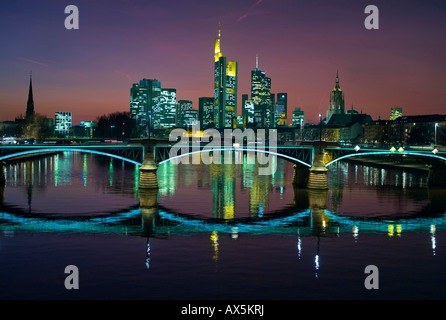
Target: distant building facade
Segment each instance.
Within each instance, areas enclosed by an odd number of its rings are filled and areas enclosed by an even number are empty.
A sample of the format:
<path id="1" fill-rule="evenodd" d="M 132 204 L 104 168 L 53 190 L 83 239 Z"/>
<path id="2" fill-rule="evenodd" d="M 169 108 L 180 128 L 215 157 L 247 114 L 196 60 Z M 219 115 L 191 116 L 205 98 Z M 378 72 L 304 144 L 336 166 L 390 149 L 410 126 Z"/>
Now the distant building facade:
<path id="1" fill-rule="evenodd" d="M 55 123 L 54 130 L 56 135 L 61 136 L 65 136 L 69 134 L 70 134 L 71 129 L 72 125 L 72 113 L 70 112 L 55 112 Z"/>
<path id="2" fill-rule="evenodd" d="M 301 108 L 300 107 L 296 107 L 294 111 L 293 109 L 292 116 L 292 124 L 290 124 L 294 127 L 300 127 L 300 126 L 305 124 L 305 111 L 301 110 Z"/>
<path id="3" fill-rule="evenodd" d="M 189 127 L 193 125 L 194 123 L 198 121 L 198 111 L 193 109 L 192 106 L 192 101 L 188 100 L 179 100 L 177 104 L 176 112 L 177 116 L 176 121 L 176 126 L 179 127 Z"/>
<path id="4" fill-rule="evenodd" d="M 390 118 L 390 120 L 394 120 L 402 116 L 403 115 L 403 111 L 401 107 L 391 107 Z"/>
<path id="5" fill-rule="evenodd" d="M 205 129 L 209 128 L 214 127 L 214 98 L 212 97 L 201 97 L 200 96 L 199 101 L 198 120 L 200 121 L 200 125 L 201 129 Z"/>
<path id="6" fill-rule="evenodd" d="M 287 93 L 278 93 L 277 96 L 277 100 L 275 104 L 275 114 L 274 121 L 276 126 L 283 126 L 287 124 Z"/>

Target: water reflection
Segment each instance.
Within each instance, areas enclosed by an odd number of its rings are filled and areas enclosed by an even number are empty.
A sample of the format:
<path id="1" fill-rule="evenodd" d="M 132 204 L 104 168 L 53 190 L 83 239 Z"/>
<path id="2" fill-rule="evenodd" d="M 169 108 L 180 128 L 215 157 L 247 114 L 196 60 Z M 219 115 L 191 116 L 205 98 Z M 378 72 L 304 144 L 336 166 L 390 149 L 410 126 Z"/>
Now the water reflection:
<path id="1" fill-rule="evenodd" d="M 158 176 L 160 188 L 156 190 L 139 189 L 139 171 L 137 166 L 106 158 L 82 154 L 64 153 L 42 159 L 11 164 L 6 167 L 6 188 L 0 188 L 1 212 L 1 230 L 8 232 L 15 230 L 29 230 L 33 232 L 56 232 L 113 233 L 125 235 L 137 235 L 146 239 L 146 265 L 149 269 L 152 257 L 150 239 L 178 235 L 205 234 L 211 250 L 211 258 L 218 263 L 222 246 L 227 245 L 225 239 L 238 240 L 243 234 L 256 235 L 284 235 L 296 237 L 297 258 L 301 258 L 305 237 L 316 238 L 314 265 L 316 277 L 321 266 L 320 240 L 326 237 L 349 237 L 355 242 L 361 241 L 361 234 L 370 233 L 380 234 L 390 238 L 399 238 L 405 233 L 421 231 L 430 238 L 432 254 L 437 254 L 436 231 L 445 229 L 446 190 L 425 188 L 427 176 L 424 172 L 412 173 L 364 166 L 352 163 L 340 163 L 329 172 L 329 189 L 321 191 L 298 188 L 292 185 L 293 167 L 287 161 L 277 160 L 278 169 L 274 175 L 258 176 L 258 164 L 249 162 L 245 154 L 240 165 L 177 165 L 167 162 L 159 167 Z"/>

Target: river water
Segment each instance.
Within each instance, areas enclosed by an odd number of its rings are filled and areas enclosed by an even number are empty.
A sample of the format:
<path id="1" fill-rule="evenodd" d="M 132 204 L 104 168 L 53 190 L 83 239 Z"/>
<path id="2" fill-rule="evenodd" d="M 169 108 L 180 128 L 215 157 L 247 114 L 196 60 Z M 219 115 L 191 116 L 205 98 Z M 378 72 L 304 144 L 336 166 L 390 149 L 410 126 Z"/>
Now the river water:
<path id="1" fill-rule="evenodd" d="M 293 188 L 293 166 L 288 162 L 277 158 L 275 175 L 258 175 L 258 166 L 245 160 L 236 165 L 194 165 L 163 163 L 158 169 L 159 191 L 153 192 L 139 190 L 139 170 L 135 165 L 96 155 L 65 152 L 61 154 L 25 162 L 9 164 L 6 169 L 6 187 L 1 189 L 0 226 L 0 299 L 142 299 L 157 300 L 232 299 L 253 300 L 342 299 L 445 299 L 446 225 L 446 189 L 427 189 L 427 173 L 368 167 L 354 163 L 339 163 L 329 170 L 329 191 L 315 191 Z M 64 282 L 71 274 L 64 269 L 68 265 L 77 267 L 79 289 L 67 289 Z M 375 266 L 372 273 L 366 272 L 366 266 Z"/>

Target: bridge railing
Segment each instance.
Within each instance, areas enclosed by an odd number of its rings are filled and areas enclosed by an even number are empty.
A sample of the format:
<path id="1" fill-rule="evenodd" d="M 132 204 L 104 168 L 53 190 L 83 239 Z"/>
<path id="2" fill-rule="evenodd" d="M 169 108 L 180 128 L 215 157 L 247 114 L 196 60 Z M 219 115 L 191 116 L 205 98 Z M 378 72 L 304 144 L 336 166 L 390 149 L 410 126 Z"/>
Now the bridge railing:
<path id="1" fill-rule="evenodd" d="M 203 145 L 196 146 L 188 145 L 156 145 L 154 148 L 154 159 L 156 163 L 160 164 L 167 161 L 184 156 L 207 152 L 216 152 L 233 151 L 242 152 L 263 153 L 273 155 L 284 158 L 294 163 L 299 163 L 311 167 L 314 156 L 314 147 L 274 146 L 237 146 L 227 147 Z M 171 150 L 174 146 L 176 148 L 172 154 Z"/>

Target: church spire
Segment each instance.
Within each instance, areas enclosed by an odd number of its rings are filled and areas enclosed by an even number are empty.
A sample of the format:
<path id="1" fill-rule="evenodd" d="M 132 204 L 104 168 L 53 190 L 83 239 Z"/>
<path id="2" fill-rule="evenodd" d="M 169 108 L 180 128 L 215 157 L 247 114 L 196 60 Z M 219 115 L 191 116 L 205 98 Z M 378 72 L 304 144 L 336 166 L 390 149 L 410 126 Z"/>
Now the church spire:
<path id="1" fill-rule="evenodd" d="M 340 90 L 339 79 L 338 71 L 337 70 L 336 81 L 335 86 L 335 90 Z"/>
<path id="2" fill-rule="evenodd" d="M 32 82 L 32 72 L 30 72 L 30 78 L 29 91 L 27 104 L 26 113 L 26 117 L 28 117 L 34 115 L 34 103 L 33 99 Z"/>

